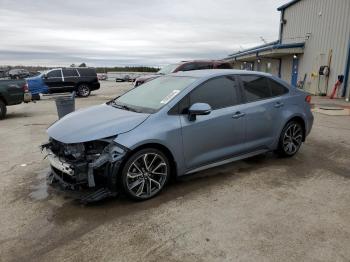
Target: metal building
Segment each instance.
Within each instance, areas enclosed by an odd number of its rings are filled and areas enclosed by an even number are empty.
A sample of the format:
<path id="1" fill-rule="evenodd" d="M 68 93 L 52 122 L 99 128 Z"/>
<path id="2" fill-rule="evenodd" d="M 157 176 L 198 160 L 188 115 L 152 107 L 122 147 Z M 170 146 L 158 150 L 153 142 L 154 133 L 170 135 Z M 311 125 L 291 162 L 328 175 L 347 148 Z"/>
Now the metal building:
<path id="1" fill-rule="evenodd" d="M 343 84 L 337 96 L 343 96 L 346 94 L 349 99 L 350 35 L 350 0 L 294 0 L 276 9 L 281 12 L 279 39 L 273 42 L 231 54 L 226 59 L 233 63 L 234 68 L 269 72 L 278 76 L 294 85 L 302 85 L 304 89 L 314 94 L 330 94 L 335 84 L 338 79 L 338 75 L 344 75 Z"/>

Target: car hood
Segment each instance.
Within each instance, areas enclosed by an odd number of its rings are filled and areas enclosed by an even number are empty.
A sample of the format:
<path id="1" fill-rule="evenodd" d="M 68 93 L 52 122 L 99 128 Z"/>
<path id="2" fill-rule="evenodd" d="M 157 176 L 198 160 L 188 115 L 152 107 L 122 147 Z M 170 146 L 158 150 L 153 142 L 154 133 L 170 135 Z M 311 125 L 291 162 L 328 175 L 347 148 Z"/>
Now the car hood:
<path id="1" fill-rule="evenodd" d="M 50 137 L 63 143 L 77 143 L 90 141 L 108 137 L 127 132 L 135 128 L 148 118 L 149 114 L 138 113 L 115 108 L 106 104 L 103 104 L 76 111 L 67 115 L 48 128 L 47 132 Z"/>

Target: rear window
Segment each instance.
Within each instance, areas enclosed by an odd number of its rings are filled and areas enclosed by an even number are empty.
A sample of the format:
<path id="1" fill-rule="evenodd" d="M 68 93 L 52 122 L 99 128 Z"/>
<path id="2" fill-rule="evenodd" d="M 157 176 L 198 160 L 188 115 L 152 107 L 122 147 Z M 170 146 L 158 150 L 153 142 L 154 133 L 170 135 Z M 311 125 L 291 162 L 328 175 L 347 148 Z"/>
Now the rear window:
<path id="1" fill-rule="evenodd" d="M 79 71 L 80 76 L 92 76 L 97 77 L 97 76 L 96 72 L 94 68 L 80 68 L 76 69 Z"/>
<path id="2" fill-rule="evenodd" d="M 62 77 L 61 70 L 53 70 L 49 72 L 48 71 L 47 76 L 49 78 L 60 78 Z"/>
<path id="3" fill-rule="evenodd" d="M 288 93 L 289 90 L 285 87 L 282 85 L 271 79 L 268 79 L 268 80 L 270 87 L 272 95 L 273 96 L 278 96 L 282 95 L 286 93 Z"/>
<path id="4" fill-rule="evenodd" d="M 251 102 L 271 97 L 271 94 L 268 82 L 266 77 L 255 75 L 240 75 L 241 79 L 243 83 L 243 89 L 247 102 Z"/>
<path id="5" fill-rule="evenodd" d="M 78 77 L 79 75 L 76 69 L 63 69 L 63 73 L 64 77 Z"/>
<path id="6" fill-rule="evenodd" d="M 182 65 L 180 69 L 178 70 L 181 71 L 186 71 L 197 70 L 197 65 L 194 63 L 188 63 L 183 65 Z"/>
<path id="7" fill-rule="evenodd" d="M 222 63 L 217 65 L 214 67 L 217 69 L 232 69 L 232 67 L 230 63 Z"/>

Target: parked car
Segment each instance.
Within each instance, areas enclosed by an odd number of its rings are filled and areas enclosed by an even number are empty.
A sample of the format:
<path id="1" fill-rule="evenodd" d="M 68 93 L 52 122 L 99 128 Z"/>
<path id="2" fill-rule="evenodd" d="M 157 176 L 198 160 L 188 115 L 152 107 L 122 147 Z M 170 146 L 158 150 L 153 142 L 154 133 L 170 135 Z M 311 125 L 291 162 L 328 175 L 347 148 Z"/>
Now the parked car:
<path id="1" fill-rule="evenodd" d="M 72 189 L 85 184 L 90 187 L 102 187 L 111 190 L 122 190 L 133 199 L 140 200 L 148 199 L 158 194 L 164 187 L 172 175 L 181 176 L 274 150 L 281 156 L 290 157 L 296 154 L 312 128 L 313 118 L 310 108 L 310 95 L 269 74 L 258 72 L 234 70 L 200 70 L 202 71 L 181 72 L 159 77 L 133 89 L 121 96 L 107 103 L 71 113 L 53 124 L 48 130 L 49 142 L 43 146 L 48 152 L 48 158 L 51 165 L 53 178 L 62 183 L 68 183 Z"/>
<path id="2" fill-rule="evenodd" d="M 108 78 L 107 74 L 102 73 L 98 73 L 100 74 L 97 74 L 98 80 L 101 81 L 108 80 Z"/>
<path id="3" fill-rule="evenodd" d="M 28 70 L 24 69 L 11 69 L 10 71 L 9 69 L 8 76 L 12 79 L 22 79 L 30 76 L 31 74 Z"/>
<path id="4" fill-rule="evenodd" d="M 78 96 L 83 97 L 88 97 L 92 91 L 100 88 L 100 84 L 98 80 L 96 72 L 94 68 L 56 68 L 43 73 L 35 77 L 27 78 L 29 89 L 33 95 L 40 93 L 52 93 L 71 92 L 76 91 Z"/>
<path id="5" fill-rule="evenodd" d="M 31 95 L 29 91 L 28 90 L 28 86 L 25 80 L 21 79 L 22 80 L 0 80 L 0 120 L 5 118 L 7 111 L 7 106 L 10 106 L 20 104 L 23 102 L 30 102 L 31 100 Z"/>
<path id="6" fill-rule="evenodd" d="M 142 76 L 137 78 L 134 82 L 134 86 L 138 86 L 146 82 L 154 79 L 163 75 L 164 75 L 181 71 L 201 70 L 208 69 L 232 69 L 232 67 L 230 63 L 225 61 L 217 60 L 196 60 L 194 61 L 184 61 L 179 63 L 173 64 L 168 65 L 164 67 L 155 74 L 151 74 Z"/>
<path id="7" fill-rule="evenodd" d="M 127 82 L 132 81 L 132 79 L 129 74 L 126 74 L 124 75 L 121 74 L 116 77 L 116 82 Z"/>

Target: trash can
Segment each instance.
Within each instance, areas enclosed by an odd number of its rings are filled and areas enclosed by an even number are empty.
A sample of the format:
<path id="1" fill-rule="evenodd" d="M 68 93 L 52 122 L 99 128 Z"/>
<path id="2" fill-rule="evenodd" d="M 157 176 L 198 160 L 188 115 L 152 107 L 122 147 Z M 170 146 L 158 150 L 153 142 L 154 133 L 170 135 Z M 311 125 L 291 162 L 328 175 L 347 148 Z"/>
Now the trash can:
<path id="1" fill-rule="evenodd" d="M 70 96 L 60 96 L 56 98 L 55 99 L 57 110 L 58 115 L 59 119 L 72 112 L 75 111 L 75 93 L 74 93 Z"/>

